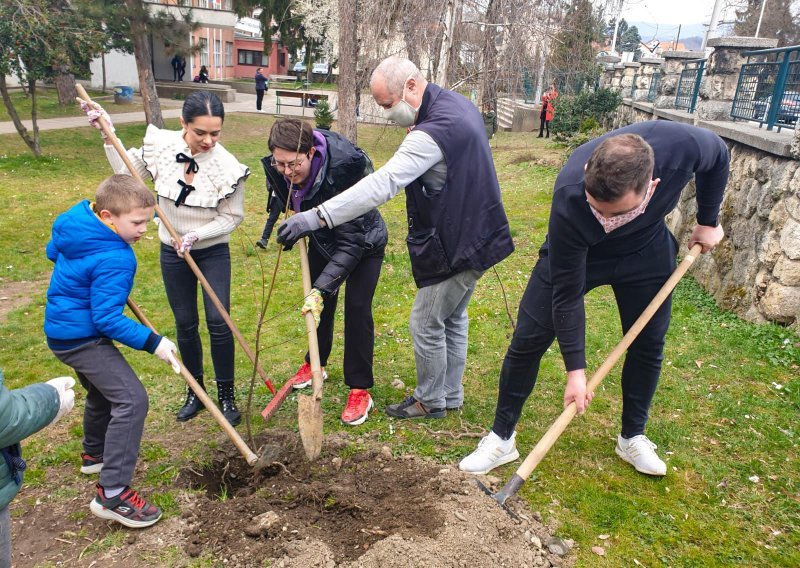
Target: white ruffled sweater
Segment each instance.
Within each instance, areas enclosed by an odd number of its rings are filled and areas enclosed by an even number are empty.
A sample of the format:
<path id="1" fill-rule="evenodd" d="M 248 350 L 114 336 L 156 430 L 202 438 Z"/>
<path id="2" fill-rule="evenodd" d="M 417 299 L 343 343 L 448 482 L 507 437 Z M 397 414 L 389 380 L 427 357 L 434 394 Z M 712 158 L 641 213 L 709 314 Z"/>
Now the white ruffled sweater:
<path id="1" fill-rule="evenodd" d="M 245 182 L 251 171 L 218 143 L 210 151 L 193 156 L 183 138 L 182 131 L 163 130 L 149 124 L 141 148 L 128 149 L 127 154 L 135 169 L 142 179 L 149 177 L 153 180 L 161 209 L 180 236 L 195 230 L 199 237 L 193 248 L 200 249 L 229 241 L 230 234 L 243 221 Z M 176 156 L 180 153 L 194 158 L 199 168 L 192 181 L 195 190 L 188 194 L 182 204 L 176 208 L 175 202 L 183 189 L 178 180 L 185 181 L 184 174 L 187 163 L 177 163 Z M 105 149 L 108 160 L 115 172 L 119 174 L 130 174 L 127 167 L 112 145 L 106 145 Z M 159 228 L 158 235 L 162 243 L 170 245 L 170 236 L 163 224 Z"/>

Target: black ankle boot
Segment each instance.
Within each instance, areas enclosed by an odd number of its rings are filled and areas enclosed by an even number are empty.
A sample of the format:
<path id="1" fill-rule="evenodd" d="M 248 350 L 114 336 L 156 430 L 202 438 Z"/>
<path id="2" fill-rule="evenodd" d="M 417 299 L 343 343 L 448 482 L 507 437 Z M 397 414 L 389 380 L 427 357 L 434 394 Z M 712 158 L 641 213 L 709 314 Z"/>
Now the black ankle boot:
<path id="1" fill-rule="evenodd" d="M 218 399 L 220 408 L 224 416 L 232 426 L 237 426 L 241 420 L 241 416 L 239 411 L 236 407 L 234 385 L 233 381 L 218 382 L 217 381 Z"/>
<path id="2" fill-rule="evenodd" d="M 190 388 L 187 388 L 188 391 L 186 400 L 184 404 L 177 414 L 177 421 L 184 422 L 190 420 L 196 416 L 199 411 L 205 408 L 204 405 Z M 197 381 L 201 387 L 205 390 L 203 378 L 199 378 Z"/>

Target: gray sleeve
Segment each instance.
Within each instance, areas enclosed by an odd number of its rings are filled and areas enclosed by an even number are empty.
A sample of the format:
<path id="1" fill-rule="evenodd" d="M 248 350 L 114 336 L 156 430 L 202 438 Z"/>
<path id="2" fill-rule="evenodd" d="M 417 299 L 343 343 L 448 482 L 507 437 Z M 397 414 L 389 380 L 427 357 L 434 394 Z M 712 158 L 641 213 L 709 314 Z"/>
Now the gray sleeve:
<path id="1" fill-rule="evenodd" d="M 444 160 L 444 156 L 438 145 L 427 133 L 420 131 L 412 131 L 403 141 L 393 156 L 386 164 L 375 172 L 364 178 L 350 188 L 320 205 L 319 209 L 324 217 L 327 226 L 331 228 L 351 220 L 388 201 L 396 195 L 400 189 L 418 178 L 438 163 Z"/>

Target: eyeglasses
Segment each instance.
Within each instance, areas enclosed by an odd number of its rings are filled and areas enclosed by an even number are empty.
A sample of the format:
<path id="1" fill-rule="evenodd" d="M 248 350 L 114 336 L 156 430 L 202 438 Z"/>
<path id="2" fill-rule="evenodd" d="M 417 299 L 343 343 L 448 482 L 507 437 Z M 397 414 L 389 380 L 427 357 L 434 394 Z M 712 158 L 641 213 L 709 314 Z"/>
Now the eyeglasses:
<path id="1" fill-rule="evenodd" d="M 307 153 L 302 159 L 297 159 L 293 161 L 289 162 L 285 162 L 277 161 L 273 158 L 271 158 L 270 163 L 271 166 L 279 170 L 284 170 L 287 168 L 293 171 L 302 165 L 308 157 Z"/>

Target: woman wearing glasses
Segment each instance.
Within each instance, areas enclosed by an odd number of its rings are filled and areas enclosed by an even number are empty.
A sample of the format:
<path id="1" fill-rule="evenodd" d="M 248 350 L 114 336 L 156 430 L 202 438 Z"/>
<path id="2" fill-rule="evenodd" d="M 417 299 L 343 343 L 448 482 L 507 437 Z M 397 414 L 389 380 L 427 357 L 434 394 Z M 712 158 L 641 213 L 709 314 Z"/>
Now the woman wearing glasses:
<path id="1" fill-rule="evenodd" d="M 218 96 L 206 91 L 198 91 L 188 96 L 183 104 L 180 131 L 163 130 L 149 124 L 141 147 L 126 151 L 134 167 L 143 179 L 152 178 L 162 212 L 182 237 L 181 242 L 174 242 L 164 226 L 159 227 L 158 235 L 161 241 L 160 262 L 168 301 L 175 317 L 178 346 L 183 363 L 200 384 L 204 386 L 203 352 L 199 329 L 197 278 L 181 256 L 188 250 L 226 309 L 230 311 L 231 264 L 228 243 L 230 235 L 243 220 L 245 181 L 250 171 L 218 143 L 224 120 L 224 107 Z M 235 403 L 234 386 L 234 341 L 230 329 L 204 291 L 203 296 L 212 359 L 221 411 L 234 427 L 242 419 Z M 204 406 L 189 388 L 186 401 L 177 414 L 177 421 L 191 420 Z M 107 144 L 104 149 L 115 173 L 128 174 L 127 168 L 112 146 Z M 110 123 L 108 116 L 98 104 L 86 111 L 93 126 L 101 114 Z"/>
<path id="2" fill-rule="evenodd" d="M 324 369 L 332 346 L 334 317 L 339 289 L 347 280 L 347 292 L 345 297 L 343 374 L 350 393 L 341 417 L 345 424 L 358 425 L 366 420 L 374 403 L 368 391 L 374 384 L 373 369 L 374 329 L 372 314 L 372 301 L 379 277 L 388 235 L 386 225 L 376 208 L 363 215 L 334 228 L 316 231 L 310 236 L 309 259 L 313 290 L 307 299 L 302 311 L 311 311 L 317 319 L 320 362 Z M 284 119 L 276 122 L 271 129 L 268 145 L 271 154 L 262 159 L 269 191 L 273 192 L 277 203 L 272 206 L 284 209 L 288 199 L 290 208 L 296 212 L 307 211 L 347 189 L 373 171 L 371 160 L 363 151 L 341 135 L 327 130 L 315 130 L 306 122 L 296 119 Z M 308 354 L 292 380 L 295 388 L 302 388 L 312 383 L 309 359 Z"/>

